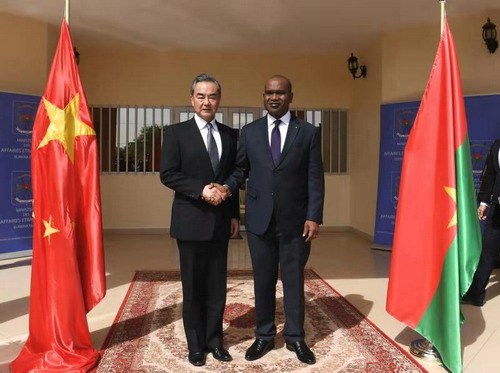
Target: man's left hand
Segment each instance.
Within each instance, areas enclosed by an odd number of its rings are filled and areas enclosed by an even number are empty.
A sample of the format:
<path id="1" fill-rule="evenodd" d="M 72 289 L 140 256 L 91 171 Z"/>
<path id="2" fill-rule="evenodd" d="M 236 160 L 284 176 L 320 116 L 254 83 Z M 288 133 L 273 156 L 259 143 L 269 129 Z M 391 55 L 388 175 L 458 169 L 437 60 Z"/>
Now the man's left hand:
<path id="1" fill-rule="evenodd" d="M 237 238 L 239 234 L 239 220 L 235 218 L 231 218 L 231 234 L 230 238 Z"/>
<path id="2" fill-rule="evenodd" d="M 315 222 L 310 220 L 306 220 L 304 226 L 303 237 L 305 237 L 305 241 L 308 242 L 312 241 L 312 240 L 317 238 L 319 231 L 319 224 Z"/>

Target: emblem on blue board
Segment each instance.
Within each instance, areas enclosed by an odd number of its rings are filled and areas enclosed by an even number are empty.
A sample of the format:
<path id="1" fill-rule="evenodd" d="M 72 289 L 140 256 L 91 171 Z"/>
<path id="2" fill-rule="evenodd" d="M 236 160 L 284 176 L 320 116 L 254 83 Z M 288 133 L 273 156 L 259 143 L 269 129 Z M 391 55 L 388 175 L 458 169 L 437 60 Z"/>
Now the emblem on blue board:
<path id="1" fill-rule="evenodd" d="M 472 167 L 474 171 L 482 171 L 487 156 L 491 145 L 491 141 L 471 141 L 470 144 L 471 157 L 472 163 Z"/>
<path id="2" fill-rule="evenodd" d="M 24 172 L 20 172 L 14 171 L 12 174 L 12 183 L 13 199 L 13 203 L 16 204 L 31 203 L 33 198 L 32 191 L 31 177 L 30 173 Z"/>
<path id="3" fill-rule="evenodd" d="M 416 116 L 418 112 L 418 108 L 412 108 L 408 109 L 404 109 L 396 110 L 395 114 L 394 129 L 394 138 L 407 138 L 414 123 Z"/>
<path id="4" fill-rule="evenodd" d="M 18 102 L 14 102 L 14 113 L 13 122 L 15 131 L 19 133 L 26 134 L 31 134 L 38 106 L 39 105 L 34 103 Z"/>

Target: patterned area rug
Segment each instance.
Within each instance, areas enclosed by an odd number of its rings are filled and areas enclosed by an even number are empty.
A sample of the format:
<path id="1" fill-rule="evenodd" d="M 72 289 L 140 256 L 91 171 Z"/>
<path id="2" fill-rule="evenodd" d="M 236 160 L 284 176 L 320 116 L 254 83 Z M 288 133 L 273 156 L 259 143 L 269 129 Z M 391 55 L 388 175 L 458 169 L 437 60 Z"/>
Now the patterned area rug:
<path id="1" fill-rule="evenodd" d="M 177 372 L 236 372 L 240 373 L 297 372 L 426 372 L 423 368 L 377 328 L 312 270 L 306 270 L 306 337 L 309 345 L 316 355 L 317 364 L 310 366 L 300 363 L 294 354 L 285 348 L 281 333 L 276 336 L 276 348 L 257 361 L 249 362 L 244 359 L 245 351 L 254 340 L 253 284 L 251 271 L 229 271 L 227 303 L 224 320 L 224 341 L 234 360 L 229 363 L 219 362 L 208 354 L 206 366 L 199 368 L 194 367 L 187 361 L 187 351 L 182 322 L 182 296 L 179 272 L 155 271 L 143 271 L 137 272 L 103 346 L 103 354 L 97 372 Z M 277 297 L 277 320 L 278 332 L 283 326 L 282 284 L 278 282 Z"/>

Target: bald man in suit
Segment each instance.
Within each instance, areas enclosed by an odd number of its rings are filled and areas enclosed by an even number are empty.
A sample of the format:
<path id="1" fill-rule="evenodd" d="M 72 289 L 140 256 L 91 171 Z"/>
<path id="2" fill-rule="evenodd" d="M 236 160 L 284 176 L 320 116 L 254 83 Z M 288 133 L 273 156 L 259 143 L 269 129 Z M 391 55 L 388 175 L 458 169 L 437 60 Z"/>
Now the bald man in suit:
<path id="1" fill-rule="evenodd" d="M 242 128 L 235 170 L 226 180 L 224 186 L 218 186 L 220 191 L 228 195 L 235 193 L 248 176 L 246 195 L 246 227 L 253 268 L 256 318 L 256 339 L 244 356 L 250 361 L 259 359 L 274 347 L 275 326 L 276 287 L 279 270 L 283 284 L 285 316 L 284 338 L 288 349 L 295 352 L 300 361 L 309 364 L 315 364 L 315 356 L 305 342 L 304 321 L 305 316 L 304 269 L 310 253 L 311 243 L 317 236 L 323 216 L 324 182 L 319 128 L 290 114 L 289 106 L 293 98 L 291 82 L 282 75 L 274 75 L 266 81 L 263 95 L 264 105 L 269 114 Z"/>

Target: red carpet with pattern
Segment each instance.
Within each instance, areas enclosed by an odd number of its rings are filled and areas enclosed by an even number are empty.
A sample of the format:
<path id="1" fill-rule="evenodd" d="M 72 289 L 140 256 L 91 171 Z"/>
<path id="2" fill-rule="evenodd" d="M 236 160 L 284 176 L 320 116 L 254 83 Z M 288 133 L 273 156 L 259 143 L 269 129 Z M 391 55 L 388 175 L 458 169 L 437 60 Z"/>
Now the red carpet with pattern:
<path id="1" fill-rule="evenodd" d="M 300 363 L 294 354 L 286 349 L 280 332 L 283 326 L 283 303 L 281 283 L 278 281 L 277 298 L 277 320 L 278 332 L 275 349 L 257 361 L 249 362 L 244 359 L 245 352 L 254 339 L 253 284 L 251 271 L 229 271 L 227 303 L 224 319 L 224 342 L 235 360 L 229 363 L 218 362 L 209 354 L 205 367 L 194 368 L 187 360 L 187 351 L 182 322 L 182 295 L 179 272 L 169 271 L 141 271 L 137 272 L 103 346 L 102 358 L 97 371 L 102 372 L 218 372 L 236 372 L 240 373 L 271 372 L 424 372 L 426 371 L 312 270 L 306 270 L 306 340 L 316 355 L 317 363 L 311 366 Z"/>

